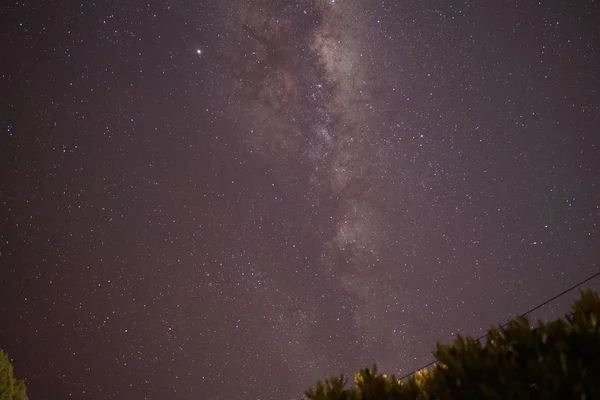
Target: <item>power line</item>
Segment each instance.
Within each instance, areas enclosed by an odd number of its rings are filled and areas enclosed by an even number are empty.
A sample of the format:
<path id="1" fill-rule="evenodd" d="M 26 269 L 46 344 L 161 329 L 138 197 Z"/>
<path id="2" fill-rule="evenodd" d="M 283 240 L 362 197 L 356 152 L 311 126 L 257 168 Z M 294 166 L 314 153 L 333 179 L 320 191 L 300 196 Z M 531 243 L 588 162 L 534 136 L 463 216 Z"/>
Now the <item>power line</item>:
<path id="1" fill-rule="evenodd" d="M 519 317 L 524 317 L 533 312 L 541 308 L 551 302 L 566 294 L 580 286 L 597 277 L 600 276 L 600 270 L 594 274 L 590 276 L 582 281 L 574 285 L 555 296 L 534 307 L 523 314 L 519 315 Z M 402 380 L 415 374 L 416 372 L 429 367 L 433 365 L 435 362 L 434 360 L 426 365 L 411 372 L 401 377 L 400 380 Z M 487 337 L 489 333 L 486 333 L 475 340 L 479 341 Z M 511 322 L 509 321 L 500 326 L 504 328 Z"/>

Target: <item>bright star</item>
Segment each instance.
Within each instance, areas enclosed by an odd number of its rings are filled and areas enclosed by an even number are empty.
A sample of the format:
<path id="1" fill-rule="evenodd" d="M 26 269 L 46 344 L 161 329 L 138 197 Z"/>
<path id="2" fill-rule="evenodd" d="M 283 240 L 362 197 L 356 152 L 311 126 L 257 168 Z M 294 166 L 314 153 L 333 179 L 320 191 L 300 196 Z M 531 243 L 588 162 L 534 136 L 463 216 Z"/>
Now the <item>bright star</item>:
<path id="1" fill-rule="evenodd" d="M 202 54 L 202 50 L 201 49 L 197 49 L 196 51 L 198 55 L 201 55 Z"/>

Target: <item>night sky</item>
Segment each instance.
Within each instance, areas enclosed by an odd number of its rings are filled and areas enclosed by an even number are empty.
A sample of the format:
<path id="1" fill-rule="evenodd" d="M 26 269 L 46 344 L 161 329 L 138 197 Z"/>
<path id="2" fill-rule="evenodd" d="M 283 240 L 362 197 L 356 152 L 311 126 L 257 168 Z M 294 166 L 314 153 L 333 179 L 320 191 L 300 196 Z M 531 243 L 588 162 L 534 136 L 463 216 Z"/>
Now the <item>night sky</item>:
<path id="1" fill-rule="evenodd" d="M 558 1 L 310 0 L 289 1 L 191 0 L 11 2 L 0 9 L 0 346 L 11 355 L 18 375 L 26 379 L 32 399 L 65 399 L 290 400 L 300 398 L 305 388 L 329 374 L 351 374 L 376 362 L 382 371 L 403 375 L 429 362 L 435 340 L 449 341 L 457 333 L 476 335 L 536 305 L 597 271 L 600 261 L 600 2 L 589 0 Z M 575 292 L 532 315 L 545 320 L 565 314 Z M 598 279 L 585 286 L 599 290 Z"/>

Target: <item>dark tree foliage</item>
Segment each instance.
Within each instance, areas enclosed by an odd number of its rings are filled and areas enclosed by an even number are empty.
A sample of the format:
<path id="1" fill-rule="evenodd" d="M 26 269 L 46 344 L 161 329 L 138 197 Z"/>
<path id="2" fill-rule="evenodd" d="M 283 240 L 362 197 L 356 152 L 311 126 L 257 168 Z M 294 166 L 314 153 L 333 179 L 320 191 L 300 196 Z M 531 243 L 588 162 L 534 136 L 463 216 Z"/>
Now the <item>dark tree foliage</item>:
<path id="1" fill-rule="evenodd" d="M 28 400 L 25 384 L 23 380 L 19 380 L 14 377 L 13 368 L 8 356 L 4 351 L 0 350 L 0 400 Z"/>
<path id="2" fill-rule="evenodd" d="M 563 318 L 546 323 L 540 321 L 533 329 L 526 318 L 518 317 L 504 327 L 495 327 L 489 330 L 486 342 L 467 337 L 458 337 L 452 345 L 437 344 L 434 354 L 437 362 L 432 369 L 420 371 L 404 382 L 399 381 L 396 377 L 378 373 L 376 368 L 361 370 L 354 378 L 355 387 L 347 388 L 344 377 L 332 377 L 324 382 L 320 381 L 305 392 L 307 400 L 384 400 L 441 399 L 445 400 L 464 399 L 541 399 L 600 399 L 600 300 L 595 292 L 581 291 L 581 297 L 572 307 L 572 312 Z"/>

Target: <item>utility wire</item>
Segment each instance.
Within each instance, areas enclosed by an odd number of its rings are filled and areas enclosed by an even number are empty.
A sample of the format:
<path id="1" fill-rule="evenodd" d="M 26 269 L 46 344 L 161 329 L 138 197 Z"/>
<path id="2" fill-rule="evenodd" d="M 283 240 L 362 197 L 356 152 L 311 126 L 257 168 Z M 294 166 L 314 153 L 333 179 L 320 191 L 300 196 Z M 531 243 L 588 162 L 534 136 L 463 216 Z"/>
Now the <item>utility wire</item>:
<path id="1" fill-rule="evenodd" d="M 523 314 L 519 315 L 519 317 L 524 317 L 533 312 L 541 308 L 551 302 L 566 294 L 580 286 L 597 277 L 600 276 L 600 270 L 594 274 L 567 289 L 551 298 L 536 306 L 529 310 Z M 430 367 L 436 362 L 434 360 L 426 365 L 411 372 L 401 377 L 399 380 L 402 380 L 413 375 L 417 372 L 421 370 Z M 487 337 L 489 333 L 486 333 L 475 340 L 479 341 Z M 502 328 L 506 327 L 512 319 L 500 326 Z"/>

